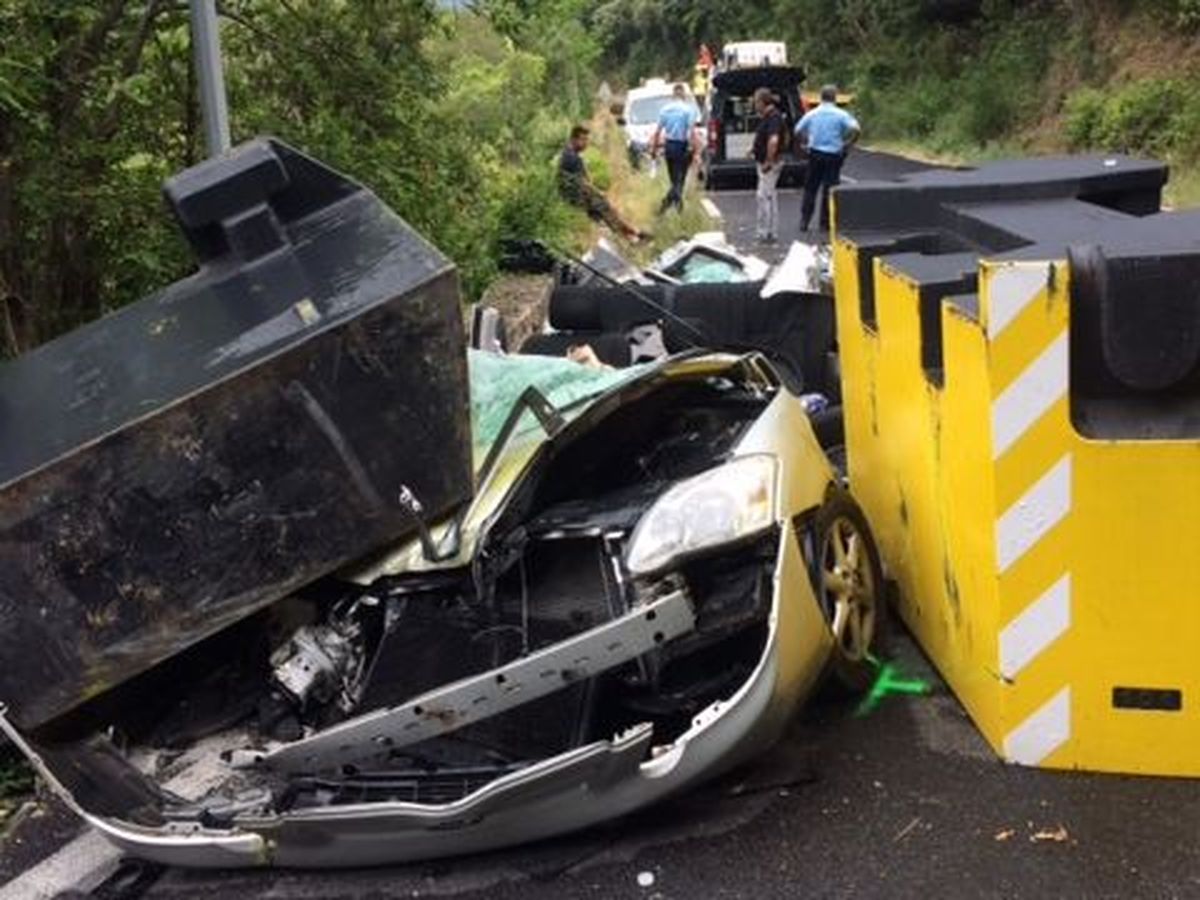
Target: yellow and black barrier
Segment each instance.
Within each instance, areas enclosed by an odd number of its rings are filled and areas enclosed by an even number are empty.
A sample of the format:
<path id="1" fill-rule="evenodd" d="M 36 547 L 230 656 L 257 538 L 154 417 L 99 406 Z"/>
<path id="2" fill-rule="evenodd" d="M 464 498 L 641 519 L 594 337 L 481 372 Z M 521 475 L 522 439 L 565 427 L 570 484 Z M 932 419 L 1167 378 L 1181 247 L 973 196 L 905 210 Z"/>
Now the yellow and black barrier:
<path id="1" fill-rule="evenodd" d="M 1000 163 L 972 171 L 922 173 L 897 183 L 847 186 L 834 199 L 836 301 L 851 482 L 877 533 L 886 567 L 899 586 L 900 614 L 996 751 L 1008 761 L 1035 766 L 1178 775 L 1200 775 L 1200 307 L 1200 214 L 1158 212 L 1166 170 L 1157 164 L 1119 158 Z"/>

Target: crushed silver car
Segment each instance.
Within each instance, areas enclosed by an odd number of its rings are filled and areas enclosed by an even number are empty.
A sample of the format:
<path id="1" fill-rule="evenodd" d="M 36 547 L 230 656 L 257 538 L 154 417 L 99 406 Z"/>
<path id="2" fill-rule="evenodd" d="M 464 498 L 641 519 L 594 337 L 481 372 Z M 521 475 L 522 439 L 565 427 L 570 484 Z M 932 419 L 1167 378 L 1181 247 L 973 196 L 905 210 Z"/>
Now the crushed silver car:
<path id="1" fill-rule="evenodd" d="M 803 406 L 759 356 L 697 355 L 641 370 L 597 371 L 559 360 L 473 357 L 474 385 L 505 383 L 518 400 L 502 422 L 475 411 L 486 467 L 475 500 L 464 515 L 365 565 L 315 584 L 107 694 L 70 733 L 30 736 L 0 722 L 78 814 L 131 854 L 172 864 L 200 866 L 357 866 L 472 852 L 559 834 L 633 811 L 741 762 L 773 741 L 830 665 L 850 684 L 866 687 L 882 608 L 879 560 L 862 514 L 840 487 L 813 434 Z"/>
<path id="2" fill-rule="evenodd" d="M 288 266 L 286 288 L 309 279 L 305 301 L 263 295 L 264 326 L 215 315 L 217 331 L 265 362 L 230 366 L 238 384 L 187 386 L 192 415 L 139 413 L 114 434 L 111 459 L 89 445 L 17 480 L 90 477 L 104 489 L 60 493 L 81 512 L 6 502 L 26 520 L 5 532 L 0 551 L 58 563 L 9 569 L 0 583 L 7 671 L 0 676 L 0 727 L 72 809 L 119 847 L 138 857 L 181 866 L 357 867 L 474 852 L 561 834 L 632 812 L 747 760 L 774 741 L 827 672 L 861 690 L 875 677 L 872 651 L 883 621 L 883 574 L 868 526 L 819 445 L 804 401 L 763 354 L 692 351 L 626 369 L 588 367 L 560 358 L 470 353 L 450 340 L 461 323 L 447 268 L 360 189 L 277 144 L 218 162 L 280 201 L 270 215 L 226 207 L 258 192 L 221 192 L 187 204 L 202 247 L 243 254 L 182 284 L 193 304 L 244 298 L 242 281 Z M 341 263 L 371 235 L 378 255 L 360 281 Z M 448 399 L 425 410 L 421 382 L 406 366 L 427 365 Z M 399 293 L 385 266 L 430 258 Z M 187 592 L 144 588 L 164 572 L 192 579 Z M 59 528 L 71 543 L 20 541 L 34 527 Z M 464 503 L 438 476 L 461 469 L 470 487 Z M 11 589 L 21 578 L 60 604 L 35 603 Z M 176 511 L 172 533 L 142 528 L 167 506 Z M 200 442 L 174 436 L 197 422 L 211 425 Z M 189 554 L 202 545 L 229 555 L 218 564 Z M 141 528 L 114 551 L 116 524 Z M 442 436 L 440 412 L 465 421 Z M 329 206 L 305 204 L 314 183 Z M 113 321 L 83 337 L 113 333 Z M 197 178 L 198 192 L 221 182 Z"/>

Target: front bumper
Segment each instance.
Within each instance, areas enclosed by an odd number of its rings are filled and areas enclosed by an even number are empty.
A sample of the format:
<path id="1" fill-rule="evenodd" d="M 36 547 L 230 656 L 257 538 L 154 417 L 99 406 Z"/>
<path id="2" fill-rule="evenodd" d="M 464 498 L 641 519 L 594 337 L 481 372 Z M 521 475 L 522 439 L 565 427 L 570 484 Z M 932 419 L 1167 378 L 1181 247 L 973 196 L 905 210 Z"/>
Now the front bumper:
<path id="1" fill-rule="evenodd" d="M 749 678 L 726 700 L 715 702 L 695 716 L 689 729 L 669 744 L 655 747 L 651 725 L 637 725 L 612 739 L 579 747 L 500 778 L 456 802 L 436 805 L 399 802 L 350 805 L 303 810 L 262 817 L 242 817 L 229 829 L 205 829 L 193 824 L 143 828 L 82 810 L 0 710 L 0 727 L 21 747 L 65 801 L 125 853 L 166 864 L 196 867 L 247 867 L 271 865 L 302 868 L 349 867 L 396 863 L 483 851 L 575 831 L 637 810 L 737 764 L 777 739 L 800 703 L 817 684 L 831 651 L 833 641 L 812 590 L 806 563 L 794 528 L 781 528 L 774 568 L 768 632 L 763 654 Z"/>

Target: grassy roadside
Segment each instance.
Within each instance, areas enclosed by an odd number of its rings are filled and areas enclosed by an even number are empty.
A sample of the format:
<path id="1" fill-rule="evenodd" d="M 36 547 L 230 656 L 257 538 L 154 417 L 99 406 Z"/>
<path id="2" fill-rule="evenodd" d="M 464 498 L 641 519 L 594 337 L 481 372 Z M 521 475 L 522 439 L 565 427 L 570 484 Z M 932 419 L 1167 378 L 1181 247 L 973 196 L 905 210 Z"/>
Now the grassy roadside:
<path id="1" fill-rule="evenodd" d="M 1200 166 L 1192 165 L 1172 165 L 1170 179 L 1166 188 L 1164 203 L 1176 209 L 1194 208 L 1200 205 Z"/>
<path id="2" fill-rule="evenodd" d="M 964 166 L 979 161 L 970 159 L 969 154 L 935 150 L 918 142 L 901 140 L 877 140 L 863 143 L 862 148 L 869 151 L 885 153 L 904 157 L 933 165 Z"/>
<path id="3" fill-rule="evenodd" d="M 937 162 L 972 164 L 995 159 L 1079 153 L 1119 154 L 1162 160 L 1172 168 L 1164 202 L 1176 208 L 1200 205 L 1200 2 L 1178 0 L 1089 0 L 1079 3 L 985 3 L 973 16 L 932 27 L 918 16 L 906 15 L 880 21 L 878 38 L 855 47 L 840 67 L 856 89 L 856 106 L 873 146 Z"/>
<path id="4" fill-rule="evenodd" d="M 644 265 L 668 247 L 699 232 L 713 230 L 720 226 L 705 213 L 701 202 L 702 192 L 694 172 L 689 177 L 682 214 L 671 210 L 660 217 L 658 209 L 669 188 L 665 165 L 659 164 L 657 173 L 653 177 L 644 169 L 638 172 L 632 168 L 627 153 L 624 133 L 611 114 L 602 110 L 592 120 L 592 145 L 587 154 L 587 164 L 594 181 L 606 191 L 609 199 L 628 221 L 653 235 L 652 239 L 632 245 L 598 226 L 593 226 L 589 235 L 591 243 L 602 234 L 619 245 L 631 261 Z"/>
<path id="5" fill-rule="evenodd" d="M 4 836 L 6 823 L 11 816 L 32 793 L 34 788 L 34 776 L 32 770 L 15 749 L 9 746 L 0 746 L 0 837 Z"/>

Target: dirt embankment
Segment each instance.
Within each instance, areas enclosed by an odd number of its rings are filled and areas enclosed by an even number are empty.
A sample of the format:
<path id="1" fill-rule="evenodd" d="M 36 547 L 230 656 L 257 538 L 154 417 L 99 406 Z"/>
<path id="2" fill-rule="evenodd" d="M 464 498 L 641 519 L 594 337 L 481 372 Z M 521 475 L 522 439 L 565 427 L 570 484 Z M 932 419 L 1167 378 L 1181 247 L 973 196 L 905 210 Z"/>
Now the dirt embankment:
<path id="1" fill-rule="evenodd" d="M 516 352 L 528 337 L 542 331 L 546 319 L 549 295 L 553 281 L 549 275 L 502 275 L 492 282 L 481 297 L 480 305 L 484 307 L 490 306 L 496 308 L 503 320 L 509 349 Z"/>

